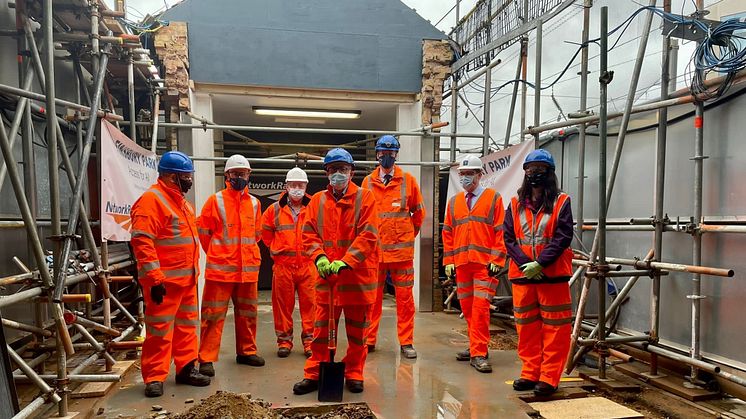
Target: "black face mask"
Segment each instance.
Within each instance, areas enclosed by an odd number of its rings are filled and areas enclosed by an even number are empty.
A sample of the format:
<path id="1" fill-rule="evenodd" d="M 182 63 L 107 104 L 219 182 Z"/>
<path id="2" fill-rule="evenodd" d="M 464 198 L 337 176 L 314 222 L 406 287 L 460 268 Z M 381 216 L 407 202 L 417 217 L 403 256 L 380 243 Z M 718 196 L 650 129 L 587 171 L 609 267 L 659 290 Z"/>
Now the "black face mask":
<path id="1" fill-rule="evenodd" d="M 394 166 L 395 161 L 395 157 L 392 155 L 384 155 L 379 158 L 379 161 L 381 165 L 384 169 L 389 169 Z"/>
<path id="2" fill-rule="evenodd" d="M 549 172 L 538 172 L 526 176 L 531 186 L 537 187 L 538 186 L 544 186 L 548 180 Z"/>
<path id="3" fill-rule="evenodd" d="M 228 180 L 230 181 L 231 186 L 234 190 L 239 191 L 243 190 L 248 184 L 248 179 L 238 178 L 232 178 Z"/>
<path id="4" fill-rule="evenodd" d="M 191 189 L 193 185 L 193 181 L 191 180 L 183 180 L 178 176 L 177 175 L 176 180 L 182 193 L 185 194 Z"/>

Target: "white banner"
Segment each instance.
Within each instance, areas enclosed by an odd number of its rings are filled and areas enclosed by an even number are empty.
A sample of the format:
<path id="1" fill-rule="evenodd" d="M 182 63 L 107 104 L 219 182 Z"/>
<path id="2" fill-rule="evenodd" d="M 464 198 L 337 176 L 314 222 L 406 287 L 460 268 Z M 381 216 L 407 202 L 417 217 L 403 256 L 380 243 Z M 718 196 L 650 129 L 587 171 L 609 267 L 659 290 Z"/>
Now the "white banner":
<path id="1" fill-rule="evenodd" d="M 101 129 L 101 227 L 102 239 L 114 241 L 129 241 L 131 237 L 130 232 L 131 226 L 130 213 L 133 203 L 157 180 L 157 162 L 155 153 L 141 147 L 110 123 L 104 120 Z"/>
<path id="2" fill-rule="evenodd" d="M 484 173 L 480 182 L 482 186 L 496 190 L 503 197 L 503 204 L 507 207 L 510 201 L 522 184 L 524 177 L 522 166 L 528 154 L 534 150 L 534 140 L 529 140 L 480 158 L 483 164 Z M 449 182 L 447 195 L 448 199 L 457 193 L 463 190 L 460 183 L 457 166 L 453 166 L 450 170 Z M 458 155 L 455 162 L 460 162 L 465 155 Z"/>

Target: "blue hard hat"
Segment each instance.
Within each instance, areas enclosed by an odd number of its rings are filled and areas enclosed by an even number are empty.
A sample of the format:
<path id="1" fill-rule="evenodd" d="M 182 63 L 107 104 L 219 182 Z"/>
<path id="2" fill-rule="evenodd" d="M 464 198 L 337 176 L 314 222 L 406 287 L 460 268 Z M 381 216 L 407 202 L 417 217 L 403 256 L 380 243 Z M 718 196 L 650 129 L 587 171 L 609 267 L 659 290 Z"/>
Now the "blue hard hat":
<path id="1" fill-rule="evenodd" d="M 551 154 L 547 151 L 543 149 L 538 149 L 529 153 L 529 154 L 523 164 L 523 169 L 526 169 L 526 166 L 530 163 L 543 163 L 548 164 L 553 171 L 555 168 L 555 162 Z"/>
<path id="2" fill-rule="evenodd" d="M 177 151 L 168 151 L 161 156 L 158 166 L 158 173 L 194 173 L 194 166 L 192 161 L 185 153 Z"/>
<path id="3" fill-rule="evenodd" d="M 396 137 L 392 135 L 385 135 L 377 140 L 375 148 L 376 151 L 398 151 L 400 148 L 400 144 Z"/>
<path id="4" fill-rule="evenodd" d="M 354 161 L 350 153 L 346 150 L 342 148 L 334 148 L 328 152 L 324 158 L 323 165 L 324 169 L 329 164 L 337 162 L 347 163 L 354 167 Z"/>

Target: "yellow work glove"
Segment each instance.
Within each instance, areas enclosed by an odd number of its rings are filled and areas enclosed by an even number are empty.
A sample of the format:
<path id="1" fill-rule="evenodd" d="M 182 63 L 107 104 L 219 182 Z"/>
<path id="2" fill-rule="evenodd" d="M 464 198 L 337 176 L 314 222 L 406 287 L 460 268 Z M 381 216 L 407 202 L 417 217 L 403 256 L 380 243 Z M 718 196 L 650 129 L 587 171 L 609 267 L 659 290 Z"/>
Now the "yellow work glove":
<path id="1" fill-rule="evenodd" d="M 317 270 L 319 274 L 322 278 L 326 278 L 326 277 L 331 271 L 331 264 L 327 257 L 326 256 L 322 256 L 317 259 L 316 264 Z"/>
<path id="2" fill-rule="evenodd" d="M 499 273 L 499 272 L 503 267 L 499 265 L 493 263 L 489 263 L 488 266 L 488 270 L 490 274 L 495 275 Z"/>
<path id="3" fill-rule="evenodd" d="M 330 268 L 329 268 L 331 273 L 335 274 L 339 274 L 340 271 L 344 269 L 350 269 L 350 267 L 344 262 L 340 260 L 336 260 L 331 263 Z"/>
<path id="4" fill-rule="evenodd" d="M 542 271 L 543 267 L 536 261 L 532 261 L 523 265 L 520 267 L 523 273 L 525 274 L 527 278 L 532 279 L 538 279 L 542 277 Z"/>
<path id="5" fill-rule="evenodd" d="M 453 264 L 447 264 L 449 265 L 445 265 L 445 273 L 448 278 L 452 278 L 454 276 L 455 270 L 455 265 Z"/>

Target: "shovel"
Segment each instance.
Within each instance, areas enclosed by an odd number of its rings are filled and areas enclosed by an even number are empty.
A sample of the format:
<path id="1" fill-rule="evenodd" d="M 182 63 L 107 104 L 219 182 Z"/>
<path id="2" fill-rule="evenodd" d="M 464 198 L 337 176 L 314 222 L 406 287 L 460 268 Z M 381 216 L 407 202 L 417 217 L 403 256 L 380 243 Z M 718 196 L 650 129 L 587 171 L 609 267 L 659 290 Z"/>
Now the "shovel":
<path id="1" fill-rule="evenodd" d="M 344 378 L 345 366 L 344 362 L 334 362 L 337 341 L 336 336 L 336 328 L 334 302 L 334 284 L 329 282 L 329 304 L 328 337 L 329 362 L 321 362 L 320 369 L 318 397 L 318 401 L 323 402 L 341 402 L 343 397 Z"/>

